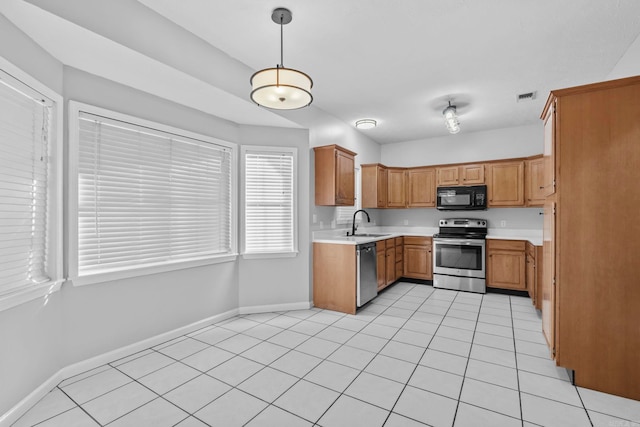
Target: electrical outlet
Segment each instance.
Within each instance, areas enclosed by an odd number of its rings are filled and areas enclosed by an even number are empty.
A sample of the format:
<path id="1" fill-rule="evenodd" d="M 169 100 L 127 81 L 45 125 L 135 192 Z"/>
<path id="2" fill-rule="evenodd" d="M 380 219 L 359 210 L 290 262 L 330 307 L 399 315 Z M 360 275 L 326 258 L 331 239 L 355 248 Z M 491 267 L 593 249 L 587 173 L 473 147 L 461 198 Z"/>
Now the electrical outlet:
<path id="1" fill-rule="evenodd" d="M 507 225 L 507 221 L 505 220 L 501 220 L 500 222 L 500 226 L 502 227 L 506 227 Z"/>
<path id="2" fill-rule="evenodd" d="M 313 224 L 317 223 L 317 214 L 313 214 L 312 217 L 312 223 L 315 223 Z"/>
<path id="3" fill-rule="evenodd" d="M 409 225 L 409 221 L 408 219 L 404 219 L 403 224 L 404 222 L 405 227 L 407 225 Z"/>
<path id="4" fill-rule="evenodd" d="M 332 220 L 330 224 L 331 229 L 335 229 L 336 227 L 336 221 L 334 220 Z"/>

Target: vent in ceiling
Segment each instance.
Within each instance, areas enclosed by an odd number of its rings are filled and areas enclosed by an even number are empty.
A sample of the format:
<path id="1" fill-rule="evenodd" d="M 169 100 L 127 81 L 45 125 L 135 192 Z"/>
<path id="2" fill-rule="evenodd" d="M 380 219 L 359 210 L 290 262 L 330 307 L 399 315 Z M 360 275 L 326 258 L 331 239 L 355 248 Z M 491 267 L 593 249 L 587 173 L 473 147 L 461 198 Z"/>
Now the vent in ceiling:
<path id="1" fill-rule="evenodd" d="M 517 102 L 522 102 L 534 100 L 536 97 L 536 91 L 532 91 L 534 92 L 523 93 L 516 96 Z"/>

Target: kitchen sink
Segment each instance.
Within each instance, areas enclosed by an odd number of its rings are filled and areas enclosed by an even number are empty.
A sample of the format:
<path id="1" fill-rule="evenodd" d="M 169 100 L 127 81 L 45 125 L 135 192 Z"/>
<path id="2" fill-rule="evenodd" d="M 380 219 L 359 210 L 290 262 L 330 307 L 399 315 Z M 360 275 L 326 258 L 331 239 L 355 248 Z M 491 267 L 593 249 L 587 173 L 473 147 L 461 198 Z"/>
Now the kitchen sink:
<path id="1" fill-rule="evenodd" d="M 382 234 L 364 233 L 357 233 L 352 236 L 353 237 L 382 237 L 392 235 L 390 234 Z"/>

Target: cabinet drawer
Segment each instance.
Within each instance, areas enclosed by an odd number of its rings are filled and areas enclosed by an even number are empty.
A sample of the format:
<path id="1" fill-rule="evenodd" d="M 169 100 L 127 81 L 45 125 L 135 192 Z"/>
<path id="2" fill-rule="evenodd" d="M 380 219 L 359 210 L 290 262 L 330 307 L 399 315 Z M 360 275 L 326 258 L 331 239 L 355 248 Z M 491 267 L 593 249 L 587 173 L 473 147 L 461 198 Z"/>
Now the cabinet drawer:
<path id="1" fill-rule="evenodd" d="M 385 241 L 383 240 L 381 240 L 376 242 L 376 251 L 379 252 L 384 252 L 385 250 Z"/>
<path id="2" fill-rule="evenodd" d="M 487 246 L 488 250 L 508 250 L 521 251 L 525 251 L 525 247 L 526 243 L 525 241 L 515 240 L 505 240 L 487 239 Z"/>
<path id="3" fill-rule="evenodd" d="M 432 243 L 432 238 L 430 237 L 416 236 L 404 236 L 404 244 L 407 245 L 417 245 L 430 246 Z"/>
<path id="4" fill-rule="evenodd" d="M 526 254 L 532 257 L 535 257 L 535 247 L 532 243 L 528 242 L 526 242 Z"/>
<path id="5" fill-rule="evenodd" d="M 395 246 L 402 246 L 403 244 L 403 237 L 396 237 L 395 240 Z"/>
<path id="6" fill-rule="evenodd" d="M 385 240 L 385 244 L 387 249 L 391 248 L 395 248 L 395 239 L 391 238 L 392 239 L 387 239 Z"/>

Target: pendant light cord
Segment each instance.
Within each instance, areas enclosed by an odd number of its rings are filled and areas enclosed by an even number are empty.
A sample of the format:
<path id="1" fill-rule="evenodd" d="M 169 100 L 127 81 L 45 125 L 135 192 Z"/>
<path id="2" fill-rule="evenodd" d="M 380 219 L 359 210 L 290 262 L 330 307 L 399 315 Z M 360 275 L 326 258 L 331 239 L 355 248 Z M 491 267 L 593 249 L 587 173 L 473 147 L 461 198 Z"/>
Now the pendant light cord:
<path id="1" fill-rule="evenodd" d="M 280 17 L 281 36 L 281 60 L 280 65 L 283 69 L 284 68 L 283 61 L 283 14 L 281 14 Z"/>

